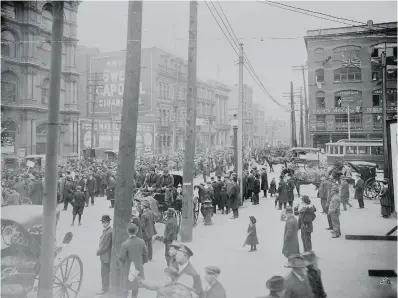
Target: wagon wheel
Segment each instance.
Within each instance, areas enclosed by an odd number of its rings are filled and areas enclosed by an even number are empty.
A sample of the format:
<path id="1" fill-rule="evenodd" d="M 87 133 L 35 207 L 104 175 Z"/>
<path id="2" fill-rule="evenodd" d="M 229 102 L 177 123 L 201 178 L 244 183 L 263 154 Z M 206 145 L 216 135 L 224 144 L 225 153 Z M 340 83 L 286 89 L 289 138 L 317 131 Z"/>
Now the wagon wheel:
<path id="1" fill-rule="evenodd" d="M 364 196 L 369 199 L 373 199 L 377 197 L 381 192 L 383 188 L 382 183 L 374 179 L 373 177 L 366 180 L 364 190 Z"/>
<path id="2" fill-rule="evenodd" d="M 55 266 L 54 271 L 54 275 L 53 298 L 75 298 L 77 297 L 81 287 L 83 278 L 83 265 L 81 259 L 76 255 L 69 255 L 64 258 Z"/>

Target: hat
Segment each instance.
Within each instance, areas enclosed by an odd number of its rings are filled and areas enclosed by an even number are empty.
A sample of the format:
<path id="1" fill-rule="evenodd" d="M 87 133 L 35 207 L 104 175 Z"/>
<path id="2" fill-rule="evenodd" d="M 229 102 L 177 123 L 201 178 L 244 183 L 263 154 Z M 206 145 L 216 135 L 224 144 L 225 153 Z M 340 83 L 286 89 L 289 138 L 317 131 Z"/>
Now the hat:
<path id="1" fill-rule="evenodd" d="M 193 253 L 191 249 L 185 245 L 181 244 L 181 245 L 178 249 L 178 251 L 180 251 L 188 255 L 188 257 L 192 257 L 193 255 Z"/>
<path id="2" fill-rule="evenodd" d="M 302 201 L 306 204 L 310 204 L 311 202 L 311 201 L 307 195 L 305 195 L 302 197 Z"/>
<path id="3" fill-rule="evenodd" d="M 308 264 L 302 256 L 298 255 L 293 255 L 295 256 L 291 256 L 288 260 L 288 263 L 284 266 L 287 268 L 303 268 L 307 266 Z"/>
<path id="4" fill-rule="evenodd" d="M 135 235 L 138 231 L 138 226 L 134 224 L 130 224 L 127 230 L 128 230 L 128 233 L 131 234 Z"/>
<path id="5" fill-rule="evenodd" d="M 214 180 L 216 178 L 213 176 L 212 175 L 211 180 Z"/>
<path id="6" fill-rule="evenodd" d="M 76 189 L 78 191 L 80 191 L 81 190 L 81 186 L 77 186 Z"/>
<path id="7" fill-rule="evenodd" d="M 216 266 L 207 266 L 206 268 L 205 266 L 205 271 L 209 274 L 215 275 L 216 274 L 220 274 L 221 272 L 220 268 Z"/>
<path id="8" fill-rule="evenodd" d="M 274 292 L 282 291 L 285 289 L 284 280 L 285 279 L 281 276 L 272 276 L 266 283 L 266 287 L 271 291 L 276 291 Z"/>
<path id="9" fill-rule="evenodd" d="M 286 213 L 293 213 L 293 208 L 289 206 L 290 207 L 286 207 Z"/>
<path id="10" fill-rule="evenodd" d="M 173 241 L 170 245 L 170 247 L 173 247 L 177 249 L 177 250 L 183 245 L 181 243 L 177 241 Z"/>
<path id="11" fill-rule="evenodd" d="M 111 220 L 110 216 L 108 215 L 103 215 L 101 218 L 101 222 L 106 222 L 106 221 L 110 222 Z"/>
<path id="12" fill-rule="evenodd" d="M 175 214 L 175 212 L 176 212 L 174 208 L 168 208 L 167 210 L 167 214 Z"/>
<path id="13" fill-rule="evenodd" d="M 174 279 L 178 279 L 177 278 L 179 275 L 179 271 L 178 273 L 177 269 L 170 267 L 164 269 L 164 273 L 168 275 Z"/>
<path id="14" fill-rule="evenodd" d="M 314 251 L 307 251 L 301 254 L 301 255 L 304 260 L 308 263 L 310 264 L 314 264 L 318 258 L 315 253 Z"/>
<path id="15" fill-rule="evenodd" d="M 256 223 L 256 218 L 253 216 L 249 216 L 250 220 L 254 223 Z"/>
<path id="16" fill-rule="evenodd" d="M 150 208 L 150 202 L 146 200 L 142 201 L 141 200 L 141 204 L 145 207 Z"/>

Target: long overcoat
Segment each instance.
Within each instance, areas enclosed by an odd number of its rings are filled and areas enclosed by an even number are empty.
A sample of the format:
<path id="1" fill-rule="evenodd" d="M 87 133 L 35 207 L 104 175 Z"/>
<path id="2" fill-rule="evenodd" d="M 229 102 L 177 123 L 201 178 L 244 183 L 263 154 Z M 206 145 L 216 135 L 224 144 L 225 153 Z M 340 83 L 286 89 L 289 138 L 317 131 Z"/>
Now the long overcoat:
<path id="1" fill-rule="evenodd" d="M 264 171 L 261 175 L 261 190 L 266 191 L 267 191 L 269 187 L 268 186 L 268 177 L 266 172 Z"/>
<path id="2" fill-rule="evenodd" d="M 239 185 L 235 182 L 233 182 L 233 184 L 231 188 L 229 193 L 229 197 L 231 204 L 231 209 L 238 209 L 239 205 Z"/>
<path id="3" fill-rule="evenodd" d="M 287 219 L 285 226 L 284 239 L 282 252 L 288 259 L 291 255 L 295 254 L 299 254 L 299 250 L 298 231 L 298 223 L 297 219 L 293 216 L 292 216 Z"/>
<path id="4" fill-rule="evenodd" d="M 279 183 L 278 191 L 279 197 L 278 196 L 279 203 L 287 203 L 288 199 L 287 192 L 287 185 L 285 181 L 281 180 Z"/>

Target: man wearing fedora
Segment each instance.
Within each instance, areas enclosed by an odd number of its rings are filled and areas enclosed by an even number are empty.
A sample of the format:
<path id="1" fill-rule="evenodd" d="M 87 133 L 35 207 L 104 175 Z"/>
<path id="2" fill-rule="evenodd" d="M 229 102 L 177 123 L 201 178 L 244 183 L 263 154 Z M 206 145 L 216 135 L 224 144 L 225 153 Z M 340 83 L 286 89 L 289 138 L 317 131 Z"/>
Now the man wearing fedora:
<path id="1" fill-rule="evenodd" d="M 266 287 L 270 290 L 270 294 L 267 296 L 257 297 L 260 298 L 264 298 L 279 297 L 283 297 L 283 293 L 285 289 L 284 280 L 285 279 L 281 276 L 273 276 L 273 277 L 269 279 L 266 283 Z"/>
<path id="2" fill-rule="evenodd" d="M 282 252 L 286 258 L 288 258 L 292 255 L 299 254 L 298 230 L 298 222 L 296 218 L 294 216 L 292 206 L 291 208 L 290 206 L 286 208 L 286 213 L 287 219 L 285 225 L 284 239 L 283 248 Z"/>
<path id="3" fill-rule="evenodd" d="M 168 208 L 167 212 L 167 216 L 168 218 L 165 225 L 164 236 L 165 252 L 165 256 L 168 267 L 170 264 L 170 257 L 169 253 L 170 245 L 171 245 L 173 241 L 177 240 L 178 231 L 178 227 L 177 220 L 175 216 L 175 209 L 171 208 Z"/>
<path id="4" fill-rule="evenodd" d="M 203 298 L 226 298 L 226 292 L 224 288 L 220 282 L 218 281 L 218 277 L 221 272 L 220 268 L 216 266 L 208 266 L 206 267 L 205 268 L 205 276 L 206 286 L 204 287 Z"/>
<path id="5" fill-rule="evenodd" d="M 140 220 L 143 233 L 143 239 L 148 249 L 148 260 L 151 261 L 153 252 L 152 245 L 152 240 L 153 236 L 155 233 L 155 225 L 154 227 L 155 220 L 154 215 L 150 208 L 150 203 L 146 200 L 141 202 L 142 210 L 142 212 L 140 216 Z"/>
<path id="6" fill-rule="evenodd" d="M 233 212 L 233 216 L 232 219 L 234 219 L 238 218 L 239 214 L 238 207 L 239 209 L 239 193 L 240 191 L 239 186 L 237 183 L 237 179 L 238 181 L 236 174 L 235 174 L 232 179 L 233 179 L 233 183 L 229 193 L 229 197 L 231 205 L 232 206 L 230 206 Z"/>
<path id="7" fill-rule="evenodd" d="M 202 297 L 203 293 L 202 282 L 200 276 L 189 261 L 190 257 L 192 257 L 193 253 L 190 248 L 185 245 L 181 244 L 177 251 L 176 256 L 176 261 L 179 267 L 179 274 L 177 282 L 184 285 L 193 291 L 197 296 Z"/>
<path id="8" fill-rule="evenodd" d="M 139 272 L 138 275 L 140 278 L 144 279 L 144 265 L 148 260 L 148 253 L 147 248 L 144 241 L 136 236 L 138 231 L 138 227 L 134 224 L 129 224 L 128 230 L 129 238 L 121 244 L 121 247 L 119 256 L 119 260 L 121 263 L 121 280 L 122 288 L 124 291 L 124 297 L 127 297 L 129 289 L 132 291 L 132 298 L 138 297 L 138 290 L 139 286 L 137 281 L 135 279 L 132 283 L 128 278 L 129 274 L 131 265 L 134 264 L 136 270 Z"/>
<path id="9" fill-rule="evenodd" d="M 327 294 L 325 293 L 321 277 L 321 272 L 319 268 L 318 267 L 318 258 L 314 252 L 312 251 L 308 251 L 306 252 L 305 252 L 301 255 L 308 264 L 307 265 L 307 274 L 309 282 L 310 285 L 315 298 L 326 298 Z"/>
<path id="10" fill-rule="evenodd" d="M 291 268 L 292 270 L 289 275 L 285 278 L 285 282 L 286 290 L 283 298 L 303 297 L 308 298 L 314 298 L 310 284 L 307 275 L 307 270 L 306 268 L 308 264 L 304 259 L 304 258 L 299 255 L 294 255 L 289 258 L 288 263 L 285 267 L 287 268 Z"/>
<path id="11" fill-rule="evenodd" d="M 110 225 L 111 219 L 109 215 L 103 215 L 101 219 L 102 224 L 103 228 L 103 232 L 100 238 L 99 247 L 96 254 L 100 257 L 101 264 L 101 268 L 102 290 L 97 294 L 101 295 L 107 293 L 109 289 L 109 285 L 110 263 L 111 258 L 112 236 L 112 229 Z"/>

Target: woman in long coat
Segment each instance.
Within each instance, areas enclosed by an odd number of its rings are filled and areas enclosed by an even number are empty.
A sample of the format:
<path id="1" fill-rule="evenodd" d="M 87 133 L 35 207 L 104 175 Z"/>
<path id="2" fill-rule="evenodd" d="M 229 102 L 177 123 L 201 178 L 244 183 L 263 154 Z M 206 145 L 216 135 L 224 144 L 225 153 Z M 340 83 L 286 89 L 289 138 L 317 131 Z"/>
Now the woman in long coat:
<path id="1" fill-rule="evenodd" d="M 285 181 L 283 176 L 281 176 L 280 179 L 278 190 L 279 210 L 283 209 L 282 208 L 282 203 L 284 206 L 285 209 L 288 201 L 287 189 L 287 185 Z"/>
<path id="2" fill-rule="evenodd" d="M 381 192 L 380 197 L 381 213 L 384 218 L 387 218 L 392 214 L 393 210 L 390 198 L 389 197 L 388 180 L 386 179 L 383 181 L 384 185 L 384 186 Z"/>

